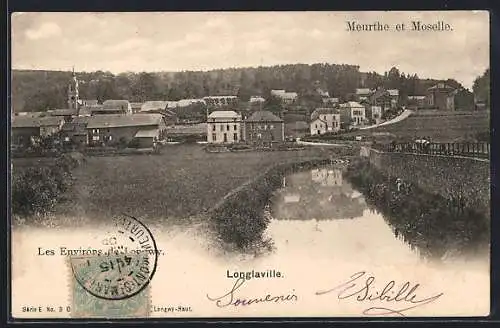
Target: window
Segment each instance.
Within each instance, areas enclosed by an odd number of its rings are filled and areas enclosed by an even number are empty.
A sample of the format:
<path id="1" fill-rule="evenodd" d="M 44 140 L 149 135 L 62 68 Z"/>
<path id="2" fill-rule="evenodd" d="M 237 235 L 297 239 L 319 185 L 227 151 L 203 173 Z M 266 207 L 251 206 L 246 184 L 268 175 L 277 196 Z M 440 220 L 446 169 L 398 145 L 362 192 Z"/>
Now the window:
<path id="1" fill-rule="evenodd" d="M 217 141 L 216 134 L 213 134 L 212 137 L 212 141 L 215 142 Z"/>
<path id="2" fill-rule="evenodd" d="M 230 126 L 231 125 L 227 124 L 226 129 L 228 131 L 230 131 Z"/>
<path id="3" fill-rule="evenodd" d="M 238 134 L 236 133 L 234 133 L 234 141 L 238 141 Z"/>
<path id="4" fill-rule="evenodd" d="M 237 125 L 235 123 L 234 128 L 235 132 L 237 129 Z"/>
<path id="5" fill-rule="evenodd" d="M 98 141 L 99 140 L 99 136 L 93 136 L 93 141 Z"/>
<path id="6" fill-rule="evenodd" d="M 323 117 L 324 120 L 327 120 L 327 116 L 325 114 Z"/>
<path id="7" fill-rule="evenodd" d="M 213 123 L 212 130 L 213 131 L 215 132 L 216 130 L 216 125 L 214 124 Z"/>
<path id="8" fill-rule="evenodd" d="M 110 134 L 109 136 L 109 141 L 113 140 L 112 139 L 112 136 Z"/>
<path id="9" fill-rule="evenodd" d="M 270 128 L 271 130 L 274 129 L 274 125 L 270 125 Z"/>
<path id="10" fill-rule="evenodd" d="M 318 127 L 317 123 L 316 125 L 315 123 L 315 129 L 319 128 Z"/>
<path id="11" fill-rule="evenodd" d="M 266 123 L 264 126 L 264 130 L 267 130 L 267 126 L 268 127 Z"/>
<path id="12" fill-rule="evenodd" d="M 224 125 L 220 125 L 220 131 L 224 131 Z"/>

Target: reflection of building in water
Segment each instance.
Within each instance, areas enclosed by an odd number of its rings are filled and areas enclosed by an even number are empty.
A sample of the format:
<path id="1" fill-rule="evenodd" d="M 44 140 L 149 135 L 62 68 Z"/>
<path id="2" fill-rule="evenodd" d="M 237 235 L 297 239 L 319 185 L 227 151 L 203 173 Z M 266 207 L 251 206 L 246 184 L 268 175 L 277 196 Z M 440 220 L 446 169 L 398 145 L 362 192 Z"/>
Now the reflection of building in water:
<path id="1" fill-rule="evenodd" d="M 297 219 L 301 220 L 314 219 L 339 219 L 359 217 L 363 215 L 363 211 L 366 207 L 364 200 L 360 193 L 356 192 L 349 183 L 343 181 L 342 174 L 342 170 L 334 167 L 328 167 L 292 174 L 283 179 L 282 187 L 276 192 L 272 202 L 272 214 L 275 219 Z"/>
<path id="2" fill-rule="evenodd" d="M 313 181 L 318 183 L 324 186 L 341 186 L 343 181 L 342 178 L 342 171 L 339 169 L 334 169 L 322 168 L 320 169 L 315 169 L 311 170 L 311 176 Z"/>

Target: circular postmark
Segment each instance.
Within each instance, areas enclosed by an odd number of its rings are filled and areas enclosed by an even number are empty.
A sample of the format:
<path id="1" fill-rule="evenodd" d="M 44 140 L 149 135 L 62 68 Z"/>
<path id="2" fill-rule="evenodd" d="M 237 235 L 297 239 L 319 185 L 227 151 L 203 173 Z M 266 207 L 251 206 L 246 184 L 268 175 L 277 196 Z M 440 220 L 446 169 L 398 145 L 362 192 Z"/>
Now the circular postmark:
<path id="1" fill-rule="evenodd" d="M 155 273 L 158 259 L 158 252 L 155 240 L 149 229 L 137 219 L 131 216 L 123 214 L 113 218 L 113 226 L 100 241 L 103 250 L 90 255 L 74 256 L 70 259 L 72 271 L 75 279 L 87 292 L 96 297 L 109 300 L 122 300 L 136 295 L 146 288 Z"/>

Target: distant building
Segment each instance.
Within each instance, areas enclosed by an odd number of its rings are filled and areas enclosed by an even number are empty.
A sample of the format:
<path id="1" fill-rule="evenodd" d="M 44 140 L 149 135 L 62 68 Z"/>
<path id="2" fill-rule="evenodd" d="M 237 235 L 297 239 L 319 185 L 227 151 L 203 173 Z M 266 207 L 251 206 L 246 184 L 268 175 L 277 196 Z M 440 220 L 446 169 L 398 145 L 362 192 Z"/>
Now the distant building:
<path id="1" fill-rule="evenodd" d="M 270 145 L 284 141 L 284 121 L 269 111 L 255 111 L 250 117 L 245 120 L 245 140 L 247 143 L 256 144 Z"/>
<path id="2" fill-rule="evenodd" d="M 355 95 L 356 101 L 360 102 L 368 100 L 368 99 L 371 95 L 373 92 L 371 89 L 367 88 L 357 88 L 355 91 Z"/>
<path id="3" fill-rule="evenodd" d="M 241 141 L 241 115 L 233 111 L 215 111 L 208 115 L 207 124 L 207 143 L 236 143 Z"/>
<path id="4" fill-rule="evenodd" d="M 144 113 L 148 112 L 153 113 L 161 113 L 165 111 L 167 109 L 168 103 L 167 101 L 146 101 L 141 105 L 140 112 Z"/>
<path id="5" fill-rule="evenodd" d="M 260 96 L 251 96 L 249 100 L 249 102 L 253 104 L 256 103 L 264 103 L 266 101 L 265 98 L 264 98 Z"/>
<path id="6" fill-rule="evenodd" d="M 81 106 L 88 106 L 92 107 L 93 106 L 97 106 L 98 104 L 98 100 L 94 99 L 80 99 L 79 104 Z"/>
<path id="7" fill-rule="evenodd" d="M 397 89 L 388 89 L 387 91 L 391 99 L 391 106 L 392 108 L 396 108 L 398 106 L 399 102 L 399 90 Z"/>
<path id="8" fill-rule="evenodd" d="M 426 107 L 427 103 L 427 97 L 424 95 L 410 95 L 406 98 L 408 98 L 408 106 L 411 107 L 417 108 L 417 109 Z"/>
<path id="9" fill-rule="evenodd" d="M 323 134 L 327 132 L 336 132 L 340 130 L 341 117 L 339 110 L 334 108 L 316 108 L 311 115 L 310 131 L 311 135 L 319 134 Z"/>
<path id="10" fill-rule="evenodd" d="M 205 105 L 207 104 L 205 100 L 203 99 L 182 99 L 178 101 L 168 101 L 168 108 L 183 107 L 187 107 L 196 104 L 201 104 Z"/>
<path id="11" fill-rule="evenodd" d="M 366 101 L 366 105 L 378 106 L 382 108 L 383 111 L 387 110 L 393 107 L 393 98 L 388 90 L 386 90 L 383 88 L 379 87 L 371 93 L 367 102 Z"/>
<path id="12" fill-rule="evenodd" d="M 47 113 L 50 116 L 61 117 L 65 119 L 65 121 L 68 121 L 72 119 L 70 118 L 77 116 L 78 114 L 78 109 L 74 108 L 76 109 L 58 109 L 48 110 Z"/>
<path id="13" fill-rule="evenodd" d="M 61 129 L 64 123 L 64 118 L 60 117 L 41 117 L 15 116 L 12 117 L 11 132 L 12 144 L 29 146 L 35 142 L 41 137 L 46 137 L 58 133 Z"/>
<path id="14" fill-rule="evenodd" d="M 153 147 L 158 140 L 164 139 L 166 132 L 166 126 L 161 114 L 103 114 L 90 117 L 87 126 L 90 145 L 114 145 L 119 144 L 128 145 L 131 141 L 135 140 L 140 148 L 148 148 Z"/>
<path id="15" fill-rule="evenodd" d="M 295 92 L 286 92 L 285 90 L 279 89 L 274 89 L 272 90 L 271 91 L 271 95 L 279 98 L 285 104 L 292 104 L 296 102 L 298 97 L 298 94 Z"/>
<path id="16" fill-rule="evenodd" d="M 354 126 L 363 125 L 366 120 L 366 110 L 364 106 L 357 102 L 350 101 L 343 104 L 340 104 L 340 108 L 341 122 L 348 126 Z"/>
<path id="17" fill-rule="evenodd" d="M 203 98 L 204 102 L 205 101 L 206 105 L 214 107 L 233 107 L 238 105 L 238 100 L 237 96 L 208 96 Z"/>
<path id="18" fill-rule="evenodd" d="M 439 83 L 431 87 L 427 91 L 427 95 L 428 105 L 439 110 L 447 110 L 451 111 L 455 110 L 455 105 L 454 101 L 456 90 L 450 86 L 449 86 L 444 83 Z"/>
<path id="19" fill-rule="evenodd" d="M 84 146 L 89 143 L 88 139 L 88 135 L 87 126 L 90 119 L 90 115 L 86 117 L 82 116 L 73 118 L 70 122 L 65 122 L 61 130 L 62 139 L 64 143 L 71 143 L 77 146 Z"/>
<path id="20" fill-rule="evenodd" d="M 109 114 L 132 114 L 132 108 L 130 102 L 127 100 L 105 100 L 101 108 L 97 107 L 96 108 L 92 108 L 92 115 Z"/>
<path id="21" fill-rule="evenodd" d="M 331 106 L 335 106 L 339 104 L 339 98 L 333 97 L 326 97 L 321 99 L 324 105 Z"/>
<path id="22" fill-rule="evenodd" d="M 132 113 L 137 113 L 141 111 L 141 108 L 143 104 L 142 102 L 131 102 L 130 104 L 132 109 Z"/>

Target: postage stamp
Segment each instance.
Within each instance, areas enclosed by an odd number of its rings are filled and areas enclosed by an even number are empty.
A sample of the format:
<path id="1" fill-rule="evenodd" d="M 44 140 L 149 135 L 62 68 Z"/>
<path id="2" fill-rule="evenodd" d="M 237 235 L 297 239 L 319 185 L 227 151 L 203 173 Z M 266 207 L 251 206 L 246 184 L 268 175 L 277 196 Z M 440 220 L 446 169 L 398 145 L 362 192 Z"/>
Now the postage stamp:
<path id="1" fill-rule="evenodd" d="M 88 255 L 68 256 L 68 263 L 72 271 L 71 284 L 71 291 L 72 315 L 76 317 L 147 317 L 150 309 L 150 295 L 148 286 L 155 273 L 158 258 L 158 254 L 155 240 L 149 229 L 134 217 L 123 214 L 113 219 L 113 229 L 104 235 L 101 241 L 103 248 L 91 248 L 87 251 Z"/>

